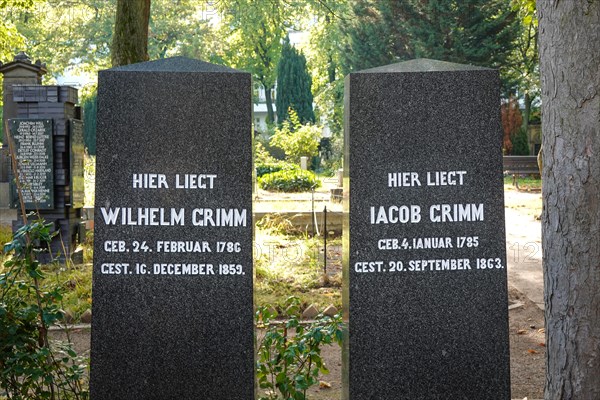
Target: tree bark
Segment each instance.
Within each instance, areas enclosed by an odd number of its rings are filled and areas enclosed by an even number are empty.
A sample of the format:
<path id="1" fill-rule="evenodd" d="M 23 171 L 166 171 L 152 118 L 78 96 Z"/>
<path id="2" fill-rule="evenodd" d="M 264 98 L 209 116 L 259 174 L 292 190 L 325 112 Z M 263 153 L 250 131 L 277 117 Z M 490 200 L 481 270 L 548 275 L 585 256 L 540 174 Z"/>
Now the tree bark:
<path id="1" fill-rule="evenodd" d="M 543 190 L 544 208 L 542 220 L 547 356 L 545 400 L 563 399 L 600 400 L 600 68 L 600 0 L 537 0 L 540 36 L 540 65 L 542 90 L 543 166 Z"/>
<path id="2" fill-rule="evenodd" d="M 118 0 L 114 32 L 111 50 L 111 61 L 113 67 L 146 61 L 148 60 L 148 30 L 151 2 L 151 0 Z"/>

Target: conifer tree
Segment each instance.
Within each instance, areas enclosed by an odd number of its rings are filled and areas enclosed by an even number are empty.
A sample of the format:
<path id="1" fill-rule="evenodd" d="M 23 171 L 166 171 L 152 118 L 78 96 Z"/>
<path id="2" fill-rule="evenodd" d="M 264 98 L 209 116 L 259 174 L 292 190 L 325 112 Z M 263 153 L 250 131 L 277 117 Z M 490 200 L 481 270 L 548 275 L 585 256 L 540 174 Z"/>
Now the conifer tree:
<path id="1" fill-rule="evenodd" d="M 277 70 L 277 90 L 276 103 L 277 117 L 279 125 L 289 118 L 289 108 L 293 109 L 297 114 L 301 124 L 311 123 L 315 123 L 315 115 L 313 109 L 313 96 L 311 90 L 312 80 L 310 75 L 307 70 L 305 57 L 294 48 L 290 43 L 287 37 L 282 47 L 282 51 Z"/>
<path id="2" fill-rule="evenodd" d="M 347 47 L 345 53 L 345 71 L 349 72 L 405 60 L 412 58 L 430 58 L 446 61 L 492 67 L 500 67 L 509 55 L 519 31 L 516 14 L 511 7 L 511 0 L 433 0 L 411 1 L 383 0 L 352 0 L 353 22 L 344 30 L 347 38 Z"/>

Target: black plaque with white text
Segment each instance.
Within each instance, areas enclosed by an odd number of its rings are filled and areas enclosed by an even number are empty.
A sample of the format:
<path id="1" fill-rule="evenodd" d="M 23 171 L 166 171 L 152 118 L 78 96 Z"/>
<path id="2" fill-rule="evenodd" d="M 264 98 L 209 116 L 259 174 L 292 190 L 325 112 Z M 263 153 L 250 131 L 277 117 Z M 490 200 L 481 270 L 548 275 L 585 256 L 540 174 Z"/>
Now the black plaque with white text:
<path id="1" fill-rule="evenodd" d="M 51 119 L 11 119 L 9 122 L 11 134 L 14 144 L 15 157 L 17 162 L 19 184 L 24 203 L 26 209 L 35 210 L 54 209 L 54 178 L 53 155 L 53 125 Z M 11 180 L 11 204 L 13 208 L 20 208 L 16 181 Z"/>

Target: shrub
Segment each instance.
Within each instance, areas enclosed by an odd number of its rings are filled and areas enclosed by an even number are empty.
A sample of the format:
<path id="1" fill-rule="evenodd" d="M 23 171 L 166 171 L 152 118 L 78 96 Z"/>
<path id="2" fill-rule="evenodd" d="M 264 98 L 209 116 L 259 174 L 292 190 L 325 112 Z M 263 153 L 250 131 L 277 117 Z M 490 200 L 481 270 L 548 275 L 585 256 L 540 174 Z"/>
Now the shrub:
<path id="1" fill-rule="evenodd" d="M 85 383 L 86 362 L 74 352 L 69 343 L 50 343 L 48 336 L 48 330 L 50 326 L 64 321 L 64 315 L 60 308 L 64 290 L 59 284 L 47 284 L 45 275 L 35 257 L 40 245 L 49 243 L 52 237 L 51 228 L 54 224 L 47 224 L 41 220 L 22 226 L 15 234 L 13 241 L 5 245 L 4 252 L 13 256 L 4 263 L 4 270 L 0 275 L 0 390 L 10 399 L 20 400 L 31 399 L 48 399 L 53 400 L 89 398 Z"/>
<path id="2" fill-rule="evenodd" d="M 336 343 L 341 346 L 343 331 L 345 327 L 339 314 L 332 318 L 324 316 L 318 316 L 315 322 L 307 326 L 301 325 L 298 320 L 299 306 L 299 300 L 292 296 L 286 302 L 287 321 L 282 325 L 274 325 L 271 321 L 276 315 L 271 314 L 269 306 L 259 308 L 256 314 L 256 326 L 265 330 L 265 334 L 258 344 L 258 354 L 256 366 L 256 374 L 260 388 L 268 390 L 266 396 L 261 396 L 259 400 L 290 399 L 306 399 L 306 393 L 308 388 L 318 383 L 319 372 L 325 374 L 329 372 L 321 357 L 321 346 Z"/>
<path id="3" fill-rule="evenodd" d="M 318 155 L 318 151 L 321 134 L 321 129 L 314 125 L 301 125 L 295 112 L 290 109 L 290 120 L 285 120 L 281 127 L 277 129 L 271 139 L 270 144 L 283 149 L 288 160 L 295 163 L 299 163 L 302 156 L 306 156 L 310 159 L 314 156 Z"/>
<path id="4" fill-rule="evenodd" d="M 528 139 L 526 131 L 522 129 L 520 129 L 517 134 L 512 137 L 512 155 L 529 155 L 530 151 L 528 143 Z"/>
<path id="5" fill-rule="evenodd" d="M 298 169 L 299 170 L 284 170 L 264 175 L 257 180 L 260 188 L 267 190 L 287 192 L 296 192 L 307 191 L 320 186 L 320 182 L 312 172 Z"/>
<path id="6" fill-rule="evenodd" d="M 279 160 L 270 155 L 262 143 L 256 140 L 255 145 L 255 166 L 257 178 L 267 174 L 284 170 L 290 170 L 299 169 L 299 166 Z"/>
<path id="7" fill-rule="evenodd" d="M 265 164 L 257 164 L 256 169 L 257 177 L 261 177 L 265 175 L 281 171 L 288 171 L 299 170 L 300 168 L 299 166 L 281 161 Z"/>

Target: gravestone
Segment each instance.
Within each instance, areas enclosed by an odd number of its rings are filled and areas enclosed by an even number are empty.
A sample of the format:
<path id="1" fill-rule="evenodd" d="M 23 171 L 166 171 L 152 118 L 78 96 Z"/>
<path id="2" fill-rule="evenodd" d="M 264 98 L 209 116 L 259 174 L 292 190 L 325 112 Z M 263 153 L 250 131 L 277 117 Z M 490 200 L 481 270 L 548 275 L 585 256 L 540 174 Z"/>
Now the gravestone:
<path id="1" fill-rule="evenodd" d="M 345 108 L 345 151 L 344 310 L 349 326 L 344 345 L 344 399 L 510 399 L 507 291 L 499 86 L 498 71 L 432 60 L 420 59 L 350 74 L 346 79 Z"/>
<path id="2" fill-rule="evenodd" d="M 15 147 L 15 153 L 26 213 L 35 212 L 48 223 L 52 224 L 52 230 L 59 233 L 53 237 L 48 250 L 44 249 L 35 256 L 41 262 L 69 259 L 79 263 L 83 261 L 83 251 L 77 248 L 79 243 L 83 241 L 85 235 L 81 218 L 84 192 L 83 181 L 84 150 L 82 133 L 81 108 L 75 105 L 78 101 L 78 89 L 68 86 L 62 86 L 31 84 L 13 84 L 11 88 L 12 97 L 11 102 L 15 118 L 8 119 Z M 11 206 L 21 212 L 21 205 L 14 179 L 11 179 Z M 17 230 L 24 222 L 19 218 L 12 222 L 13 230 Z"/>
<path id="3" fill-rule="evenodd" d="M 99 73 L 93 289 L 93 309 L 90 392 L 93 399 L 249 399 L 254 397 L 252 169 L 252 90 L 250 74 L 186 58 L 177 57 L 104 70 Z"/>
<path id="4" fill-rule="evenodd" d="M 14 142 L 14 153 L 19 170 L 19 182 L 24 205 L 26 209 L 54 209 L 54 203 L 53 126 L 51 119 L 11 119 L 9 125 L 12 138 Z M 18 188 L 13 183 L 12 188 L 13 194 L 13 208 L 19 208 L 19 199 L 16 193 Z"/>

